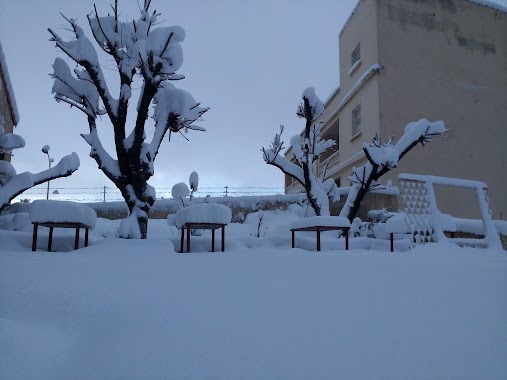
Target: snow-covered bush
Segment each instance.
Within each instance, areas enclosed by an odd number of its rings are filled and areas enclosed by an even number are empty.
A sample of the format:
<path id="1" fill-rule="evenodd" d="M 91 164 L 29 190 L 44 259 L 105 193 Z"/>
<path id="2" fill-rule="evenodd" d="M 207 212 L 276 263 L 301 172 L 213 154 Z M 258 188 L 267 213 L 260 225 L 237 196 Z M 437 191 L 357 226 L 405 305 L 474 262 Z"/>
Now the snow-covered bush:
<path id="1" fill-rule="evenodd" d="M 179 26 L 157 27 L 159 13 L 149 10 L 152 0 L 145 0 L 140 10 L 140 18 L 132 21 L 120 21 L 126 19 L 118 9 L 118 1 L 114 2 L 111 15 L 100 16 L 96 8 L 86 17 L 93 37 L 101 50 L 110 56 L 119 78 L 118 98 L 114 97 L 105 78 L 95 47 L 74 18 L 65 18 L 74 36 L 74 40 L 66 41 L 52 29 L 48 29 L 56 46 L 77 65 L 73 71 L 64 59 L 56 58 L 53 65 L 54 84 L 52 88 L 56 101 L 67 103 L 82 112 L 87 120 L 89 132 L 81 135 L 91 148 L 90 156 L 97 162 L 98 166 L 120 191 L 128 207 L 130 215 L 120 229 L 121 237 L 147 238 L 148 213 L 156 198 L 155 189 L 147 183 L 154 174 L 154 163 L 165 135 L 190 129 L 203 131 L 204 129 L 193 124 L 207 109 L 201 108 L 189 93 L 176 88 L 170 81 L 184 79 L 183 75 L 177 73 L 183 62 L 181 43 L 185 36 L 184 30 Z M 97 123 L 102 115 L 106 115 L 113 127 L 115 147 L 114 156 L 105 150 L 99 137 Z M 146 123 L 151 117 L 154 121 L 154 134 L 148 134 Z M 134 125 L 127 125 L 129 109 L 136 113 Z M 134 101 L 132 89 L 141 88 L 138 99 Z M 141 83 L 134 83 L 139 79 Z"/>
<path id="2" fill-rule="evenodd" d="M 172 198 L 176 200 L 181 200 L 183 204 L 184 206 L 185 204 L 183 200 L 189 196 L 189 189 L 187 185 L 185 183 L 181 182 L 174 185 L 171 190 Z"/>
<path id="3" fill-rule="evenodd" d="M 191 200 L 194 196 L 194 193 L 198 191 L 198 182 L 199 180 L 198 173 L 194 171 L 190 174 L 189 178 L 190 192 L 189 197 Z"/>

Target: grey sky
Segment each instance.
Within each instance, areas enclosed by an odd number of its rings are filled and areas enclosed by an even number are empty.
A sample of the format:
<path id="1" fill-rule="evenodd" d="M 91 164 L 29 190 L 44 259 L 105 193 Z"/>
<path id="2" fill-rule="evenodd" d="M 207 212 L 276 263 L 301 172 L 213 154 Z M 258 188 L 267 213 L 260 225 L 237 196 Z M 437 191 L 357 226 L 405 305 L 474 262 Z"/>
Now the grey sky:
<path id="1" fill-rule="evenodd" d="M 296 110 L 302 91 L 309 86 L 315 87 L 317 95 L 323 100 L 339 85 L 338 52 L 338 34 L 357 1 L 353 0 L 261 0 L 257 1 L 221 0 L 189 0 L 185 1 L 153 0 L 152 7 L 162 13 L 160 20 L 166 20 L 163 25 L 180 25 L 187 31 L 183 45 L 184 61 L 181 71 L 187 78 L 174 84 L 189 91 L 197 101 L 210 108 L 200 125 L 207 129 L 206 133 L 192 132 L 186 135 L 190 141 L 173 134 L 170 143 L 165 140 L 155 163 L 155 175 L 150 182 L 154 187 L 169 187 L 178 182 L 187 182 L 191 171 L 199 172 L 201 186 L 283 186 L 283 175 L 277 168 L 264 164 L 260 147 L 269 144 L 280 123 L 286 124 L 285 141 L 301 130 L 304 122 L 296 117 Z M 26 147 L 15 152 L 13 163 L 18 171 L 38 171 L 47 167 L 47 160 L 40 147 L 48 143 L 51 147 L 51 154 L 57 162 L 62 156 L 75 151 L 81 159 L 81 168 L 70 177 L 52 182 L 52 187 L 86 187 L 113 186 L 97 168 L 95 161 L 89 157 L 89 147 L 79 135 L 88 131 L 84 115 L 76 110 L 55 102 L 51 93 L 52 81 L 48 75 L 52 70 L 51 65 L 56 57 L 64 57 L 49 40 L 48 28 L 62 28 L 65 24 L 58 12 L 77 19 L 91 39 L 85 15 L 93 10 L 93 0 L 17 0 L 1 2 L 0 7 L 0 34 L 20 114 L 20 123 L 16 131 L 26 139 Z M 136 0 L 119 0 L 123 18 L 133 19 L 139 16 Z M 103 142 L 112 154 L 111 131 L 104 118 L 104 127 L 99 129 Z M 110 10 L 108 0 L 95 1 L 102 15 Z M 106 59 L 101 62 L 115 82 L 112 61 Z M 497 2 L 507 7 L 507 0 Z M 59 30 L 66 38 L 71 34 Z"/>

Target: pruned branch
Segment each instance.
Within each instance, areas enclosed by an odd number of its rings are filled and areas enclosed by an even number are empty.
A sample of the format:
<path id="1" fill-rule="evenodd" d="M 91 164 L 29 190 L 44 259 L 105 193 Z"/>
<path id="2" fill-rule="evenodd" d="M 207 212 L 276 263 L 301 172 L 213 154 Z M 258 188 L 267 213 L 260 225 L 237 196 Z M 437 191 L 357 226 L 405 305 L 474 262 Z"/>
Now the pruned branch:
<path id="1" fill-rule="evenodd" d="M 58 178 L 70 176 L 75 171 L 78 169 L 80 164 L 79 159 L 76 153 L 73 153 L 62 158 L 58 164 L 46 170 L 36 173 L 26 172 L 18 174 L 0 188 L 0 211 L 16 197 L 25 191 L 39 184 Z"/>

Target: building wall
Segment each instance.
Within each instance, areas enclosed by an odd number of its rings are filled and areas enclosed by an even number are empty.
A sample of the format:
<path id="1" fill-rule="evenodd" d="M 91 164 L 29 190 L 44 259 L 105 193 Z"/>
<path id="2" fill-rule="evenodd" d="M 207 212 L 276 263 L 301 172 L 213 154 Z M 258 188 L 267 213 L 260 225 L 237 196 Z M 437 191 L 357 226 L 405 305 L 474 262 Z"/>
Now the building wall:
<path id="1" fill-rule="evenodd" d="M 409 172 L 479 180 L 487 183 L 494 218 L 507 215 L 507 106 L 507 17 L 505 13 L 464 0 L 378 0 L 378 45 L 379 61 L 385 67 L 379 78 L 380 126 L 381 134 L 384 139 L 392 135 L 399 137 L 408 122 L 420 119 L 443 120 L 450 130 L 445 137 L 437 138 L 425 147 L 417 146 L 400 161 L 398 169 L 384 176 L 395 180 L 400 172 Z M 474 201 L 472 194 L 465 199 L 452 190 L 444 189 L 437 195 L 440 208 L 457 216 L 468 217 L 478 217 L 466 213 L 465 202 Z"/>
<path id="2" fill-rule="evenodd" d="M 379 130 L 378 78 L 376 74 L 366 82 L 362 88 L 343 106 L 337 111 L 337 107 L 357 82 L 360 77 L 373 65 L 378 63 L 377 36 L 377 4 L 375 0 L 363 0 L 357 6 L 350 18 L 347 25 L 341 32 L 339 38 L 339 48 L 340 92 L 326 108 L 324 116 L 326 120 L 330 120 L 329 128 L 337 128 L 336 119 L 339 119 L 339 136 L 340 140 L 338 146 L 340 157 L 340 161 L 328 169 L 328 177 L 339 178 L 342 186 L 347 186 L 348 182 L 346 178 L 350 175 L 352 166 L 359 166 L 363 164 L 360 156 L 358 160 L 349 160 L 362 150 L 362 143 L 366 140 L 371 140 Z M 354 137 L 352 133 L 352 111 L 359 103 L 361 107 L 361 134 Z M 351 73 L 351 54 L 360 43 L 360 63 Z M 329 131 L 324 127 L 325 136 L 338 135 L 338 131 Z"/>
<path id="3" fill-rule="evenodd" d="M 14 128 L 14 123 L 13 116 L 11 112 L 8 100 L 7 93 L 7 86 L 0 72 L 0 112 L 4 118 L 4 122 L 3 126 L 6 132 L 12 132 Z M 0 154 L 0 159 L 6 160 L 10 162 L 12 157 L 8 154 Z"/>

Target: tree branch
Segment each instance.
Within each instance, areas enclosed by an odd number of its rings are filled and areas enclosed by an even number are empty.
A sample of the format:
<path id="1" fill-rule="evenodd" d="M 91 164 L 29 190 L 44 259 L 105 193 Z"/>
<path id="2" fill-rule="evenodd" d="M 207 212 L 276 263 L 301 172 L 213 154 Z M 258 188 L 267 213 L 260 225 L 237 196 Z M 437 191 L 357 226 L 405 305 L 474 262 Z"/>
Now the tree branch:
<path id="1" fill-rule="evenodd" d="M 76 153 L 73 153 L 62 158 L 58 164 L 46 170 L 36 173 L 27 172 L 21 173 L 15 176 L 0 189 L 0 211 L 16 197 L 25 191 L 39 184 L 58 178 L 70 176 L 75 171 L 79 168 L 79 159 Z"/>

